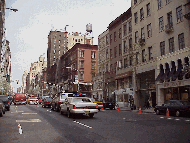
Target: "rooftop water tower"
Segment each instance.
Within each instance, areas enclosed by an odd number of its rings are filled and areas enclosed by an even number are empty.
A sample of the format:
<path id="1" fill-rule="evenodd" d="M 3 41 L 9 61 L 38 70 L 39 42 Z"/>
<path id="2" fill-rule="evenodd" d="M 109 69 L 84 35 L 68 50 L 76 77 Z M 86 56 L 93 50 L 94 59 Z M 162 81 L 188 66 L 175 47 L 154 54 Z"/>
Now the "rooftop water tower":
<path id="1" fill-rule="evenodd" d="M 87 36 L 92 37 L 92 39 L 90 38 L 91 39 L 86 38 L 87 43 L 90 43 L 90 40 L 92 40 L 92 46 L 93 44 L 93 36 L 92 27 L 92 23 L 91 25 L 90 23 L 86 25 L 86 34 L 84 35 L 89 35 Z M 91 35 L 91 33 L 92 33 L 92 34 Z"/>

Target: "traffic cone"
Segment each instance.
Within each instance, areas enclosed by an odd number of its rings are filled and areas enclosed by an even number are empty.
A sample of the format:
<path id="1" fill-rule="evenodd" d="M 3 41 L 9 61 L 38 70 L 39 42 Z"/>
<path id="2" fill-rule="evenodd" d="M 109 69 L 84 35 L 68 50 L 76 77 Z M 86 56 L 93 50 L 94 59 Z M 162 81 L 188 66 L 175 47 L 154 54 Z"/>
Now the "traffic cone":
<path id="1" fill-rule="evenodd" d="M 166 112 L 166 116 L 169 117 L 169 109 L 167 108 Z"/>
<path id="2" fill-rule="evenodd" d="M 102 110 L 104 110 L 103 106 L 101 109 Z"/>
<path id="3" fill-rule="evenodd" d="M 141 105 L 139 108 L 139 112 L 137 113 L 141 113 Z"/>
<path id="4" fill-rule="evenodd" d="M 118 111 L 120 111 L 120 108 L 118 106 Z"/>

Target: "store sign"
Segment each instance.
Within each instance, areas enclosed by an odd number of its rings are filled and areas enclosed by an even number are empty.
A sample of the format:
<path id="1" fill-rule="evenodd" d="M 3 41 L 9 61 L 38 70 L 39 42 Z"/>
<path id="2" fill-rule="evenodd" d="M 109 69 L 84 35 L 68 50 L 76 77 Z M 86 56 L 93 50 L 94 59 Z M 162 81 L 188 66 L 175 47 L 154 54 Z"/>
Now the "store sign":
<path id="1" fill-rule="evenodd" d="M 78 82 L 78 75 L 75 75 L 75 82 Z"/>
<path id="2" fill-rule="evenodd" d="M 174 82 L 167 82 L 163 83 L 163 87 L 165 88 L 169 87 L 173 87 L 184 86 L 184 81 L 176 81 Z"/>

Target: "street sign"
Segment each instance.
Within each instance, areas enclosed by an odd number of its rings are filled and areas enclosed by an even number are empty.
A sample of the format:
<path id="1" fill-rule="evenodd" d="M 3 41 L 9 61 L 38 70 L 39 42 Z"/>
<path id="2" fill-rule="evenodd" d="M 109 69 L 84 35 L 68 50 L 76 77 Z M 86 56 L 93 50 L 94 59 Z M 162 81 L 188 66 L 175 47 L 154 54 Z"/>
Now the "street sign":
<path id="1" fill-rule="evenodd" d="M 78 82 L 78 75 L 75 75 L 75 82 Z"/>

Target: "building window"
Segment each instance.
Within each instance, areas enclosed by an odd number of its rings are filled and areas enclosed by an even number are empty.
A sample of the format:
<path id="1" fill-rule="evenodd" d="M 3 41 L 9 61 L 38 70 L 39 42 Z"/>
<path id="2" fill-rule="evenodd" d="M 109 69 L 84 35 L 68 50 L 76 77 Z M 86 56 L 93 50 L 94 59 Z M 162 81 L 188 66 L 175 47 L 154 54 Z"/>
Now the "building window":
<path id="1" fill-rule="evenodd" d="M 167 4 L 172 0 L 166 0 L 166 4 Z"/>
<path id="2" fill-rule="evenodd" d="M 147 48 L 149 49 L 149 60 L 152 60 L 153 58 L 152 47 Z"/>
<path id="3" fill-rule="evenodd" d="M 78 42 L 80 42 L 80 39 L 78 39 Z"/>
<path id="4" fill-rule="evenodd" d="M 174 52 L 174 37 L 173 37 L 169 39 L 169 50 L 170 54 L 172 52 Z"/>
<path id="5" fill-rule="evenodd" d="M 150 16 L 150 4 L 149 2 L 146 6 L 147 10 L 147 16 Z"/>
<path id="6" fill-rule="evenodd" d="M 134 18 L 136 24 L 138 21 L 138 17 L 137 13 L 138 12 L 134 13 L 134 16 L 135 20 Z"/>
<path id="7" fill-rule="evenodd" d="M 121 27 L 119 30 L 119 38 L 121 38 Z"/>
<path id="8" fill-rule="evenodd" d="M 133 32 L 132 31 L 132 24 L 130 20 L 129 22 L 129 33 Z"/>
<path id="9" fill-rule="evenodd" d="M 106 72 L 108 72 L 108 64 L 106 64 Z"/>
<path id="10" fill-rule="evenodd" d="M 135 34 L 135 43 L 138 43 L 138 31 L 136 31 Z"/>
<path id="11" fill-rule="evenodd" d="M 84 56 L 84 51 L 82 49 L 80 52 L 80 57 L 83 58 Z"/>
<path id="12" fill-rule="evenodd" d="M 108 60 L 108 49 L 106 49 L 106 57 Z"/>
<path id="13" fill-rule="evenodd" d="M 164 55 L 165 55 L 165 41 L 161 42 L 160 43 L 160 48 L 161 56 Z"/>
<path id="14" fill-rule="evenodd" d="M 80 80 L 84 80 L 84 72 L 80 72 Z"/>
<path id="15" fill-rule="evenodd" d="M 164 30 L 164 25 L 163 16 L 159 18 L 159 30 L 160 32 Z"/>
<path id="16" fill-rule="evenodd" d="M 114 57 L 117 57 L 117 47 L 114 47 Z"/>
<path id="17" fill-rule="evenodd" d="M 84 68 L 84 61 L 80 61 L 80 68 Z"/>
<path id="18" fill-rule="evenodd" d="M 142 62 L 145 62 L 146 60 L 145 53 L 145 49 L 143 49 L 142 52 Z"/>
<path id="19" fill-rule="evenodd" d="M 110 49 L 110 57 L 112 60 L 113 55 L 112 57 L 112 49 Z"/>
<path id="20" fill-rule="evenodd" d="M 167 13 L 167 16 L 168 24 L 172 24 L 173 23 L 172 20 L 172 12 L 168 12 L 170 13 Z"/>
<path id="21" fill-rule="evenodd" d="M 139 62 L 139 55 L 140 54 L 136 53 L 136 64 L 140 63 Z"/>
<path id="22" fill-rule="evenodd" d="M 61 40 L 59 40 L 59 43 L 61 43 Z"/>
<path id="23" fill-rule="evenodd" d="M 129 49 L 133 48 L 132 47 L 132 38 L 130 38 L 129 41 Z"/>
<path id="24" fill-rule="evenodd" d="M 158 4 L 158 9 L 160 9 L 163 5 L 162 0 L 157 0 Z"/>
<path id="25" fill-rule="evenodd" d="M 123 27 L 123 34 L 124 36 L 128 33 L 127 32 L 126 29 L 127 31 L 126 27 L 127 29 L 126 23 Z"/>
<path id="26" fill-rule="evenodd" d="M 137 2 L 137 0 L 134 0 L 134 6 Z"/>
<path id="27" fill-rule="evenodd" d="M 178 40 L 179 46 L 179 50 L 185 48 L 184 35 L 184 33 L 182 33 L 178 35 Z"/>
<path id="28" fill-rule="evenodd" d="M 116 41 L 116 32 L 114 32 L 114 41 Z"/>
<path id="29" fill-rule="evenodd" d="M 91 62 L 91 69 L 95 69 L 95 62 Z"/>
<path id="30" fill-rule="evenodd" d="M 122 48 L 120 43 L 119 45 L 119 56 L 123 55 L 122 54 Z"/>
<path id="31" fill-rule="evenodd" d="M 142 20 L 144 17 L 144 12 L 142 7 L 140 10 L 140 19 Z"/>
<path id="32" fill-rule="evenodd" d="M 110 43 L 112 43 L 112 33 L 110 36 Z"/>
<path id="33" fill-rule="evenodd" d="M 126 51 L 127 53 L 127 48 L 126 41 L 123 41 L 124 49 L 123 48 L 125 54 Z"/>
<path id="34" fill-rule="evenodd" d="M 124 60 L 124 67 L 125 69 L 128 65 L 128 63 L 126 62 L 128 62 L 126 57 Z"/>
<path id="35" fill-rule="evenodd" d="M 108 49 L 106 49 L 106 57 L 108 60 Z"/>
<path id="36" fill-rule="evenodd" d="M 108 36 L 106 36 L 106 43 L 108 46 Z"/>
<path id="37" fill-rule="evenodd" d="M 117 67 L 117 61 L 114 65 L 114 73 L 116 73 Z"/>
<path id="38" fill-rule="evenodd" d="M 147 25 L 147 33 L 148 37 L 151 37 L 152 36 L 151 23 Z"/>
<path id="39" fill-rule="evenodd" d="M 113 65 L 111 63 L 110 67 L 110 71 L 112 74 L 113 70 Z"/>
<path id="40" fill-rule="evenodd" d="M 132 66 L 133 59 L 131 55 L 130 59 L 130 63 L 129 61 L 130 66 Z"/>
<path id="41" fill-rule="evenodd" d="M 59 44 L 59 48 L 60 50 L 60 46 Z"/>
<path id="42" fill-rule="evenodd" d="M 145 39 L 144 27 L 142 28 L 141 29 L 141 39 Z"/>
<path id="43" fill-rule="evenodd" d="M 77 42 L 77 39 L 75 39 L 75 42 Z"/>
<path id="44" fill-rule="evenodd" d="M 91 55 L 92 59 L 95 59 L 95 52 L 93 51 L 92 50 Z"/>
<path id="45" fill-rule="evenodd" d="M 122 60 L 119 60 L 118 63 L 118 69 L 121 69 L 122 67 Z"/>
<path id="46" fill-rule="evenodd" d="M 180 6 L 176 8 L 177 20 L 177 22 L 179 22 L 183 20 L 182 7 L 183 6 Z"/>

